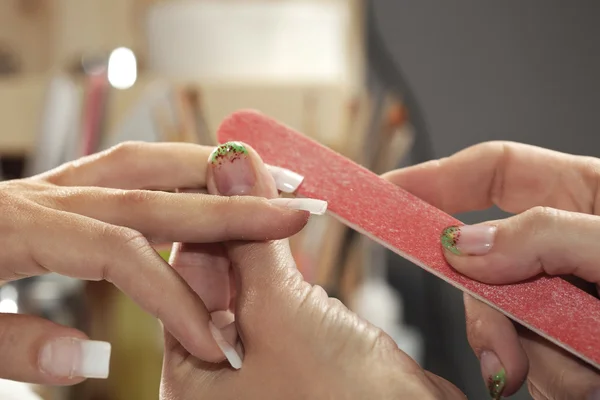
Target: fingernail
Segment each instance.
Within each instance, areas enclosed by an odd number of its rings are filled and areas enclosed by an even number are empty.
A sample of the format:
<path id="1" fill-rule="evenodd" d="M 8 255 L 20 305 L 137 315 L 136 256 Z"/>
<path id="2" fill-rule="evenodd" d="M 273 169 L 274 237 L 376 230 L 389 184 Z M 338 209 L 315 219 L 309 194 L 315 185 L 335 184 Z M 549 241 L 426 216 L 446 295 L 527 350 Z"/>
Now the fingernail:
<path id="1" fill-rule="evenodd" d="M 497 356 L 492 351 L 485 351 L 481 353 L 480 358 L 481 368 L 484 379 L 487 379 L 487 385 L 489 394 L 492 399 L 496 400 L 500 399 L 505 388 L 506 384 L 506 377 L 505 370 Z"/>
<path id="2" fill-rule="evenodd" d="M 592 391 L 588 396 L 587 399 L 590 400 L 600 400 L 600 388 L 597 388 L 593 390 Z"/>
<path id="3" fill-rule="evenodd" d="M 304 179 L 304 177 L 294 172 L 284 168 L 267 165 L 266 167 L 274 179 L 278 190 L 285 193 L 294 193 L 298 188 Z"/>
<path id="4" fill-rule="evenodd" d="M 73 338 L 59 338 L 48 343 L 42 348 L 39 358 L 39 364 L 42 371 L 50 375 L 57 377 L 76 378 L 95 378 L 104 379 L 108 377 L 111 351 L 111 344 L 107 342 L 84 340 Z"/>
<path id="5" fill-rule="evenodd" d="M 223 310 L 221 311 L 215 311 L 211 313 L 211 319 L 216 328 L 221 329 L 231 324 L 235 321 L 235 315 L 231 311 L 227 310 Z"/>
<path id="6" fill-rule="evenodd" d="M 495 226 L 487 225 L 467 225 L 463 226 L 452 226 L 445 229 L 441 236 L 441 242 L 443 247 L 454 254 L 459 255 L 483 255 L 489 252 L 492 247 L 497 229 Z"/>
<path id="7" fill-rule="evenodd" d="M 256 179 L 249 155 L 248 151 L 244 145 L 238 142 L 228 142 L 217 147 L 211 154 L 209 159 L 214 168 L 214 176 L 216 187 L 220 194 L 225 196 L 238 195 L 245 195 L 249 193 L 254 185 Z"/>
<path id="8" fill-rule="evenodd" d="M 232 345 L 226 341 L 220 330 L 209 320 L 209 328 L 212 335 L 217 344 L 230 364 L 232 368 L 236 369 L 240 369 L 242 365 L 242 360 L 240 356 Z"/>
<path id="9" fill-rule="evenodd" d="M 327 208 L 327 202 L 322 200 L 313 199 L 305 198 L 278 198 L 269 200 L 270 203 L 274 205 L 291 209 L 298 210 L 307 211 L 315 215 L 322 215 L 326 212 Z"/>

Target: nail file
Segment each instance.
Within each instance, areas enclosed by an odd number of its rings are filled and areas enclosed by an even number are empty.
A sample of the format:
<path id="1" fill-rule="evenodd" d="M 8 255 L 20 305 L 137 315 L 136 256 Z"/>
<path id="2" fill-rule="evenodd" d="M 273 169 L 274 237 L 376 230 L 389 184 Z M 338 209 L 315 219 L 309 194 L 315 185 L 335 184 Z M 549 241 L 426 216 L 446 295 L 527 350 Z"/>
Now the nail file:
<path id="1" fill-rule="evenodd" d="M 446 261 L 440 243 L 440 233 L 448 226 L 461 224 L 458 220 L 319 143 L 259 113 L 252 111 L 239 111 L 227 118 L 219 128 L 218 142 L 239 141 L 247 143 L 257 151 L 266 163 L 289 169 L 306 177 L 295 194 L 304 197 L 321 199 L 328 202 L 328 213 L 345 224 L 456 287 L 498 310 L 513 320 L 533 331 L 600 370 L 600 301 L 559 277 L 544 276 L 525 282 L 507 285 L 489 285 L 477 282 L 456 272 Z"/>

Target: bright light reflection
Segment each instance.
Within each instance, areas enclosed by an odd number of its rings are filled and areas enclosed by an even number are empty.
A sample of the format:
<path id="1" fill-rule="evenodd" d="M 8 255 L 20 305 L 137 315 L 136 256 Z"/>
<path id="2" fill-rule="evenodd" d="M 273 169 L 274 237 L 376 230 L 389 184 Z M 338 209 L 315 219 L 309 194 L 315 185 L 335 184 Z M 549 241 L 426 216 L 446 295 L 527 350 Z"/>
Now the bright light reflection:
<path id="1" fill-rule="evenodd" d="M 0 313 L 18 313 L 18 306 L 16 302 L 14 300 L 10 299 L 4 299 L 0 301 Z"/>
<path id="2" fill-rule="evenodd" d="M 123 47 L 113 50 L 109 57 L 107 75 L 109 83 L 115 88 L 120 89 L 127 89 L 133 86 L 137 78 L 137 63 L 136 58 L 132 50 Z"/>

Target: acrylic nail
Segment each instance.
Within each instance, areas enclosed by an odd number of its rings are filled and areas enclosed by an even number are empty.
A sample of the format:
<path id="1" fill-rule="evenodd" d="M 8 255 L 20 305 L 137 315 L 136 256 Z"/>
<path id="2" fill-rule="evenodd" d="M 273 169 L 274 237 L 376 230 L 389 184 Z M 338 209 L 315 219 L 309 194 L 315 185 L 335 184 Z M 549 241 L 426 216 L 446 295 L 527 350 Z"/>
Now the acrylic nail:
<path id="1" fill-rule="evenodd" d="M 480 361 L 482 373 L 487 382 L 487 386 L 490 397 L 495 400 L 500 399 L 505 388 L 506 384 L 506 375 L 505 370 L 496 354 L 491 351 L 483 351 L 480 356 Z"/>
<path id="2" fill-rule="evenodd" d="M 226 358 L 230 364 L 232 368 L 236 369 L 240 369 L 242 365 L 242 359 L 240 354 L 236 350 L 224 337 L 220 330 L 214 325 L 212 321 L 209 321 L 209 329 L 214 339 Z"/>
<path id="3" fill-rule="evenodd" d="M 298 188 L 304 179 L 304 177 L 290 170 L 283 168 L 269 165 L 265 165 L 274 179 L 278 190 L 285 193 L 294 193 Z"/>
<path id="4" fill-rule="evenodd" d="M 211 154 L 209 160 L 213 167 L 215 183 L 219 194 L 226 196 L 237 195 L 246 195 L 251 191 L 255 183 L 256 179 L 247 148 L 242 143 L 236 142 L 228 142 L 217 147 Z"/>
<path id="5" fill-rule="evenodd" d="M 459 255 L 483 255 L 489 252 L 493 245 L 497 229 L 494 225 L 465 225 L 463 226 L 452 226 L 447 228 L 442 232 L 441 241 L 443 247 L 454 254 Z"/>
<path id="6" fill-rule="evenodd" d="M 39 365 L 41 370 L 46 373 L 55 377 L 72 378 L 93 378 L 104 379 L 108 377 L 111 351 L 111 344 L 106 342 L 77 339 L 78 338 L 59 338 L 51 341 L 44 345 L 39 356 Z"/>
<path id="7" fill-rule="evenodd" d="M 327 210 L 327 202 L 322 200 L 313 199 L 305 198 L 277 198 L 269 200 L 270 203 L 274 205 L 291 209 L 298 210 L 307 211 L 315 215 L 323 215 Z"/>

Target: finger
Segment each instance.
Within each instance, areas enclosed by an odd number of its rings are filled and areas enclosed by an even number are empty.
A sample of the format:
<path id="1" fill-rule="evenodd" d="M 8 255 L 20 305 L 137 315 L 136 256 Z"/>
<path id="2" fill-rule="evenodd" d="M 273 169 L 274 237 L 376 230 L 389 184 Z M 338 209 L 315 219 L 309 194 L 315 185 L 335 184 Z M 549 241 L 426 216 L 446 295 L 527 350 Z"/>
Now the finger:
<path id="1" fill-rule="evenodd" d="M 600 249 L 597 245 L 596 238 L 600 233 L 600 217 L 547 208 L 535 208 L 516 216 L 497 222 L 495 226 L 486 224 L 460 227 L 451 227 L 445 230 L 442 236 L 442 241 L 447 259 L 454 268 L 472 278 L 486 283 L 499 284 L 518 282 L 545 273 L 551 275 L 573 275 L 596 284 L 600 282 L 600 270 L 597 261 L 600 257 Z"/>
<path id="2" fill-rule="evenodd" d="M 554 400 L 580 400 L 598 399 L 600 395 L 600 374 L 567 354 L 564 350 L 560 349 L 546 341 L 542 340 L 536 335 L 530 332 L 524 332 L 521 339 L 524 348 L 529 358 L 530 365 L 529 380 L 534 388 L 546 398 Z"/>
<path id="3" fill-rule="evenodd" d="M 236 142 L 221 145 L 213 154 L 208 172 L 207 183 L 209 193 L 224 195 L 241 195 L 259 196 L 269 198 L 276 198 L 277 192 L 274 183 L 265 165 L 258 154 L 249 146 Z M 245 243 L 237 245 L 228 244 L 228 253 L 233 265 L 241 259 L 246 260 L 249 254 L 253 253 L 256 248 L 259 253 L 252 256 L 269 260 L 273 260 L 263 267 L 273 273 L 279 268 L 277 264 L 289 266 L 289 262 L 282 262 L 290 259 L 288 243 L 284 242 L 266 244 L 262 243 Z M 259 278 L 245 267 L 238 271 L 244 284 L 250 287 L 256 287 L 253 279 L 264 279 L 264 274 Z M 322 208 L 324 202 L 312 199 L 293 199 L 305 205 L 307 210 Z M 271 284 L 269 282 L 263 282 L 262 286 Z M 245 250 L 238 250 L 239 246 Z"/>
<path id="4" fill-rule="evenodd" d="M 264 313 L 265 308 L 279 302 L 269 295 L 273 287 L 281 287 L 281 283 L 292 274 L 300 275 L 295 268 L 287 240 L 282 241 L 263 243 L 250 243 L 246 242 L 236 243 L 229 242 L 226 246 L 228 256 L 234 268 L 238 297 L 236 301 L 236 321 L 246 349 L 251 349 L 252 344 L 248 338 L 255 337 L 254 329 L 256 312 Z M 224 195 L 248 195 L 274 198 L 278 195 L 275 183 L 259 156 L 252 148 L 240 143 L 227 143 L 216 149 L 211 158 L 211 164 L 208 171 L 207 186 L 210 193 Z M 230 345 L 230 350 L 223 349 L 233 355 L 228 358 L 232 365 L 241 365 L 242 354 L 237 360 Z M 322 202 L 308 199 L 299 200 L 310 209 L 311 205 L 316 203 L 318 207 L 323 207 Z M 226 347 L 227 343 L 221 342 Z"/>
<path id="5" fill-rule="evenodd" d="M 387 173 L 384 177 L 433 205 L 449 213 L 456 213 L 484 209 L 494 205 L 510 213 L 519 213 L 535 206 L 546 206 L 568 210 L 591 213 L 594 208 L 600 161 L 594 158 L 569 155 L 528 145 L 506 142 L 487 142 L 470 147 L 447 158 L 426 163 Z"/>
<path id="6" fill-rule="evenodd" d="M 33 178 L 37 180 L 41 179 L 59 186 L 89 186 L 132 189 L 172 190 L 184 188 L 204 188 L 206 184 L 206 165 L 205 161 L 215 147 L 184 143 L 166 143 L 124 142 L 105 151 L 70 162 Z M 285 169 L 269 166 L 269 171 L 275 179 L 277 188 L 282 192 L 293 193 L 302 182 L 302 177 Z"/>
<path id="7" fill-rule="evenodd" d="M 179 274 L 200 298 L 209 312 L 228 310 L 232 293 L 230 289 L 230 262 L 226 255 L 224 247 L 220 244 L 175 243 L 173 247 L 172 255 L 169 263 Z"/>
<path id="8" fill-rule="evenodd" d="M 61 326 L 49 321 L 37 317 L 14 314 L 1 314 L 0 319 L 0 358 L 5 361 L 0 364 L 0 378 L 31 383 L 49 385 L 71 385 L 79 383 L 87 378 L 108 378 L 111 347 L 109 343 L 89 340 L 84 333 L 72 328 Z"/>
<path id="9" fill-rule="evenodd" d="M 99 153 L 85 157 L 61 166 L 34 178 L 43 179 L 58 186 L 92 186 L 131 189 L 153 189 L 174 190 L 178 188 L 193 188 L 205 186 L 206 172 L 206 160 L 214 147 L 183 143 L 163 143 L 125 142 Z"/>
<path id="10" fill-rule="evenodd" d="M 215 196 L 199 193 L 170 193 L 154 191 L 132 191 L 91 187 L 81 188 L 58 188 L 32 194 L 37 202 L 49 207 L 87 216 L 110 224 L 132 228 L 157 242 L 173 242 L 212 243 L 236 239 L 257 240 L 272 240 L 291 236 L 303 228 L 307 221 L 307 213 L 291 208 L 285 204 L 273 204 L 263 198 L 251 197 L 230 197 Z"/>
<path id="11" fill-rule="evenodd" d="M 527 377 L 528 369 L 528 359 L 522 347 L 517 333 L 512 323 L 500 313 L 465 293 L 464 298 L 466 318 L 467 335 L 469 343 L 480 361 L 483 379 L 488 389 L 490 396 L 494 399 L 514 394 L 520 388 Z"/>
<path id="12" fill-rule="evenodd" d="M 22 240 L 26 241 L 28 254 L 35 264 L 30 270 L 37 274 L 46 271 L 86 280 L 106 280 L 113 283 L 136 302 L 145 310 L 160 319 L 168 330 L 176 337 L 189 352 L 206 361 L 217 361 L 222 358 L 222 354 L 213 339 L 208 328 L 209 315 L 205 307 L 192 290 L 181 278 L 154 250 L 143 236 L 134 230 L 110 225 L 78 215 L 55 211 L 49 213 L 44 209 L 43 220 L 53 230 L 41 229 L 32 222 L 24 230 L 30 233 Z M 22 269 L 14 274 L 24 275 Z M 56 249 L 67 249 L 60 252 Z"/>

